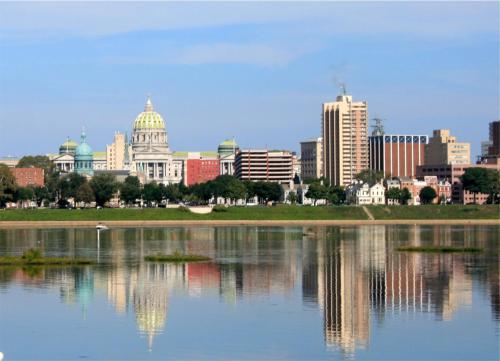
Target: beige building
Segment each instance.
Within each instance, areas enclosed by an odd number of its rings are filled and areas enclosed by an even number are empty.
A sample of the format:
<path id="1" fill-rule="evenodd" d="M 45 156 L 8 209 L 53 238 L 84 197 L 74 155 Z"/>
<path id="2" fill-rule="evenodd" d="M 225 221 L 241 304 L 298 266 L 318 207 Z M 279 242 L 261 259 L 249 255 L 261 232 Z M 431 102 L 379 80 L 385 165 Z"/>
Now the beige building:
<path id="1" fill-rule="evenodd" d="M 323 176 L 323 138 L 319 137 L 319 138 L 301 142 L 301 175 L 303 180 L 312 179 L 317 179 Z"/>
<path id="2" fill-rule="evenodd" d="M 120 170 L 129 169 L 130 158 L 131 148 L 127 138 L 127 135 L 119 132 L 115 132 L 113 144 L 106 146 L 106 161 L 108 170 Z"/>
<path id="3" fill-rule="evenodd" d="M 446 129 L 442 129 L 438 130 L 434 130 L 433 134 L 425 148 L 425 165 L 456 164 L 470 164 L 470 143 L 461 142 L 457 142 L 455 137 L 450 135 L 450 131 Z"/>
<path id="4" fill-rule="evenodd" d="M 20 159 L 12 156 L 6 156 L 8 157 L 0 158 L 0 164 L 4 164 L 10 168 L 12 168 L 16 167 Z"/>
<path id="5" fill-rule="evenodd" d="M 335 102 L 324 103 L 322 116 L 324 176 L 329 180 L 332 185 L 340 185 L 345 186 L 350 184 L 357 173 L 369 167 L 368 123 L 367 108 L 367 101 L 353 102 L 351 95 L 339 95 Z"/>

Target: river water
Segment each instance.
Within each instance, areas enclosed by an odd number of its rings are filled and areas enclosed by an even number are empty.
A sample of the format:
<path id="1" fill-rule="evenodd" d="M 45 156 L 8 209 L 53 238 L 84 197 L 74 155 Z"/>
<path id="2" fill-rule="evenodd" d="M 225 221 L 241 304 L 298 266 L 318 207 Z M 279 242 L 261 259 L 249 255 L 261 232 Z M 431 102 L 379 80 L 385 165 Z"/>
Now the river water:
<path id="1" fill-rule="evenodd" d="M 343 359 L 362 360 L 418 360 L 499 359 L 500 310 L 499 263 L 499 226 L 444 226 L 394 225 L 388 226 L 303 227 L 190 227 L 112 229 L 100 233 L 98 242 L 95 229 L 0 229 L 0 255 L 17 254 L 30 247 L 41 248 L 45 256 L 77 256 L 96 260 L 96 265 L 71 267 L 0 268 L 0 349 L 6 360 L 63 359 L 93 360 L 97 359 L 254 360 L 266 359 L 301 360 Z M 484 247 L 484 252 L 477 254 L 409 254 L 395 251 L 398 246 L 428 244 Z M 213 262 L 184 264 L 161 264 L 143 262 L 144 255 L 177 251 L 211 256 Z"/>

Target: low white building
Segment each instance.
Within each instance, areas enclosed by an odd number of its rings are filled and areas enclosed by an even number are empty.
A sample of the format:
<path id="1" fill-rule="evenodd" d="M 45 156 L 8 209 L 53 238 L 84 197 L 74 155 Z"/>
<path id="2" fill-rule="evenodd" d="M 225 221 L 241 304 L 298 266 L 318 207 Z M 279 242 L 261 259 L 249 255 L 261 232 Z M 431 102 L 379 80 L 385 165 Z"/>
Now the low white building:
<path id="1" fill-rule="evenodd" d="M 346 188 L 346 200 L 348 204 L 365 205 L 374 204 L 376 205 L 381 204 L 385 204 L 385 189 L 382 184 L 378 183 L 370 187 L 369 183 L 355 182 Z"/>

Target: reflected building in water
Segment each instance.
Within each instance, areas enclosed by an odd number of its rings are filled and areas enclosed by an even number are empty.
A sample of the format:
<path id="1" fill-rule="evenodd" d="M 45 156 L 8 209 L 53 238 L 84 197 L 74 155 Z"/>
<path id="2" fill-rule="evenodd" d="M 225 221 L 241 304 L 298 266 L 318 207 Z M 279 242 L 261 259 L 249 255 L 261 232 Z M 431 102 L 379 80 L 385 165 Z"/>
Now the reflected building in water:
<path id="1" fill-rule="evenodd" d="M 467 264 L 473 264 L 475 256 L 465 255 L 427 255 L 398 252 L 394 250 L 399 244 L 419 245 L 424 242 L 421 235 L 427 235 L 425 242 L 435 244 L 451 244 L 452 240 L 449 230 L 423 229 L 419 226 L 397 228 L 382 226 L 361 226 L 354 228 L 333 229 L 321 228 L 309 228 L 304 230 L 307 235 L 302 242 L 303 263 L 302 268 L 302 294 L 304 304 L 309 306 L 317 304 L 323 314 L 325 344 L 329 347 L 337 348 L 347 355 L 352 355 L 357 348 L 364 348 L 369 344 L 371 319 L 372 315 L 379 322 L 383 322 L 387 313 L 426 313 L 433 314 L 439 319 L 450 320 L 458 308 L 471 306 L 472 300 L 472 278 L 467 269 Z"/>
<path id="2" fill-rule="evenodd" d="M 146 336 L 148 340 L 148 346 L 150 350 L 152 349 L 154 337 L 158 334 L 162 333 L 166 325 L 168 304 L 168 295 L 170 290 L 178 287 L 183 288 L 185 284 L 185 265 L 165 264 L 152 263 L 150 264 L 141 264 L 136 273 L 132 273 L 130 283 L 130 287 L 132 291 L 132 296 L 137 325 L 141 334 Z"/>
<path id="3" fill-rule="evenodd" d="M 327 347 L 338 350 L 348 356 L 369 345 L 372 321 L 382 323 L 388 314 L 408 314 L 425 313 L 444 320 L 452 319 L 457 310 L 472 305 L 473 283 L 478 281 L 490 299 L 494 317 L 499 320 L 498 262 L 487 261 L 498 249 L 498 235 L 487 234 L 481 227 L 473 227 L 425 226 L 407 226 L 307 227 L 220 227 L 137 229 L 112 230 L 101 235 L 101 257 L 106 265 L 50 269 L 46 267 L 37 272 L 0 270 L 0 285 L 8 279 L 32 287 L 57 286 L 63 302 L 82 305 L 84 317 L 95 294 L 101 290 L 119 315 L 127 315 L 132 312 L 140 334 L 146 338 L 151 350 L 156 335 L 166 331 L 170 300 L 173 293 L 183 296 L 198 297 L 214 295 L 227 304 L 235 304 L 247 298 L 274 295 L 295 298 L 293 291 L 301 287 L 303 304 L 308 308 L 317 307 L 323 318 L 324 341 Z M 0 233 L 0 247 L 4 252 L 15 254 L 21 248 L 33 247 L 38 240 L 45 254 L 93 257 L 95 244 L 94 231 L 73 229 L 50 232 L 45 230 L 18 231 L 10 230 Z M 465 245 L 486 247 L 486 251 L 478 255 L 427 255 L 395 252 L 397 246 L 423 244 Z M 171 253 L 177 250 L 187 253 L 198 253 L 212 257 L 216 262 L 182 265 L 144 263 L 143 256 L 157 252 Z"/>

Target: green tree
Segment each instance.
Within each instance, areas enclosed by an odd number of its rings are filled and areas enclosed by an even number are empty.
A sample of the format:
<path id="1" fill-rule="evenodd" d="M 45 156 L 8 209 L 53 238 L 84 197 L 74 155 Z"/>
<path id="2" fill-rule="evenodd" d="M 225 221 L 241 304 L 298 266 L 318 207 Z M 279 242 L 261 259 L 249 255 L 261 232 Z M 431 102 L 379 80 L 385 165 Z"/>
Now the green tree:
<path id="1" fill-rule="evenodd" d="M 30 187 L 18 187 L 15 194 L 14 199 L 16 201 L 23 201 L 32 200 L 34 197 L 34 192 L 32 188 Z"/>
<path id="2" fill-rule="evenodd" d="M 42 204 L 44 200 L 48 200 L 50 196 L 50 194 L 46 186 L 42 187 L 35 187 L 33 188 L 34 194 L 34 199 L 37 204 L 37 205 L 39 208 Z"/>
<path id="3" fill-rule="evenodd" d="M 335 205 L 339 205 L 345 203 L 346 197 L 346 193 L 344 187 L 340 186 L 332 186 L 334 187 L 329 187 L 328 192 L 327 198 L 330 203 Z"/>
<path id="4" fill-rule="evenodd" d="M 165 187 L 163 197 L 168 200 L 173 202 L 177 202 L 182 199 L 183 194 L 182 193 L 180 189 L 180 185 L 176 184 L 170 184 Z"/>
<path id="5" fill-rule="evenodd" d="M 412 195 L 408 188 L 407 189 L 406 187 L 401 190 L 400 200 L 400 204 L 404 205 L 408 205 L 409 200 L 413 199 L 412 198 Z"/>
<path id="6" fill-rule="evenodd" d="M 190 193 L 195 195 L 198 199 L 206 203 L 208 203 L 213 196 L 214 194 L 214 185 L 212 181 L 208 181 L 208 182 L 196 184 L 190 187 Z"/>
<path id="7" fill-rule="evenodd" d="M 295 204 L 297 201 L 297 196 L 296 192 L 292 191 L 291 190 L 288 194 L 287 199 L 287 201 L 291 203 L 291 204 Z"/>
<path id="8" fill-rule="evenodd" d="M 183 180 L 181 180 L 181 181 L 177 186 L 178 191 L 180 195 L 179 200 L 181 200 L 185 197 L 184 196 L 188 195 L 188 188 L 183 182 Z"/>
<path id="9" fill-rule="evenodd" d="M 490 194 L 489 198 L 489 202 L 495 204 L 499 203 L 500 185 L 500 172 L 495 170 L 489 170 L 489 180 L 488 193 Z"/>
<path id="10" fill-rule="evenodd" d="M 17 186 L 16 187 L 16 182 L 15 178 L 7 166 L 3 164 L 0 164 L 0 208 L 4 208 L 7 202 L 13 201 Z"/>
<path id="11" fill-rule="evenodd" d="M 243 181 L 246 191 L 246 196 L 245 198 L 248 203 L 249 199 L 253 198 L 256 196 L 255 187 L 255 182 L 254 182 L 247 180 L 245 181 Z"/>
<path id="12" fill-rule="evenodd" d="M 84 182 L 76 191 L 75 196 L 75 201 L 78 202 L 83 202 L 85 206 L 86 205 L 94 201 L 95 199 L 94 193 L 92 188 L 88 182 Z"/>
<path id="13" fill-rule="evenodd" d="M 433 201 L 437 196 L 437 194 L 433 187 L 426 186 L 421 189 L 419 193 L 420 200 L 422 204 L 431 204 Z"/>
<path id="14" fill-rule="evenodd" d="M 384 171 L 377 171 L 370 169 L 365 169 L 355 175 L 355 179 L 356 179 L 363 182 L 363 183 L 367 183 L 371 186 L 379 182 L 383 179 L 384 175 Z"/>
<path id="15" fill-rule="evenodd" d="M 243 199 L 247 198 L 246 197 L 246 189 L 243 183 L 239 180 L 233 176 L 229 175 L 219 175 L 216 179 L 212 181 L 213 191 L 214 198 L 221 197 L 232 200 Z"/>
<path id="16" fill-rule="evenodd" d="M 87 179 L 83 176 L 79 174 L 75 173 L 72 173 L 60 178 L 57 184 L 58 198 L 68 199 L 69 198 L 75 198 L 77 190 L 85 183 L 87 182 Z"/>
<path id="17" fill-rule="evenodd" d="M 58 188 L 60 176 L 59 172 L 56 171 L 52 173 L 46 178 L 45 184 L 46 190 L 47 188 L 48 195 L 47 199 L 51 201 L 56 201 L 59 197 L 59 190 Z"/>
<path id="18" fill-rule="evenodd" d="M 153 181 L 144 185 L 142 193 L 143 198 L 149 207 L 150 206 L 155 202 L 159 203 L 161 201 L 162 197 L 162 192 L 157 183 Z"/>
<path id="19" fill-rule="evenodd" d="M 228 198 L 235 202 L 239 199 L 245 199 L 246 197 L 246 189 L 243 183 L 237 179 L 235 177 L 234 180 L 229 183 L 226 188 L 222 195 L 224 198 Z"/>
<path id="20" fill-rule="evenodd" d="M 322 184 L 317 182 L 316 182 L 309 184 L 309 188 L 305 195 L 308 198 L 313 199 L 314 205 L 316 205 L 317 201 L 321 199 L 327 199 L 328 195 L 328 188 Z"/>
<path id="21" fill-rule="evenodd" d="M 99 174 L 94 176 L 90 182 L 90 185 L 94 193 L 94 195 L 97 206 L 104 206 L 106 202 L 110 200 L 118 190 L 118 185 L 115 176 L 111 174 Z"/>
<path id="22" fill-rule="evenodd" d="M 396 187 L 392 188 L 391 188 L 386 191 L 386 198 L 392 200 L 393 202 L 396 201 L 400 201 L 402 194 L 402 190 L 401 192 L 400 188 L 394 188 Z"/>
<path id="23" fill-rule="evenodd" d="M 138 177 L 134 176 L 127 176 L 124 181 L 120 186 L 120 199 L 128 205 L 129 204 L 135 203 L 135 201 L 141 197 L 141 185 Z"/>
<path id="24" fill-rule="evenodd" d="M 254 182 L 253 186 L 252 191 L 258 198 L 260 203 L 266 203 L 270 201 L 278 201 L 281 199 L 283 192 L 282 187 L 278 183 L 272 182 L 266 182 L 260 181 L 258 182 Z"/>
<path id="25" fill-rule="evenodd" d="M 276 202 L 280 201 L 283 195 L 283 190 L 280 184 L 273 182 L 265 182 L 265 186 L 264 186 L 266 197 L 266 201 L 272 201 Z"/>
<path id="26" fill-rule="evenodd" d="M 491 191 L 490 186 L 491 177 L 488 169 L 476 167 L 466 168 L 460 179 L 464 189 L 472 193 L 474 197 L 474 203 L 476 203 L 476 199 L 477 193 L 488 193 Z"/>

